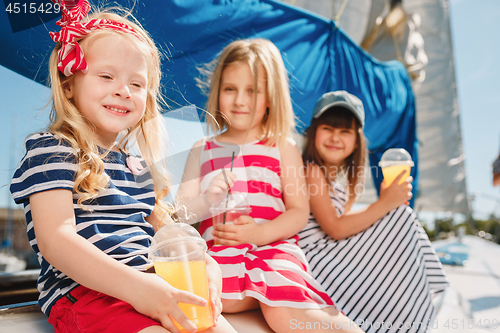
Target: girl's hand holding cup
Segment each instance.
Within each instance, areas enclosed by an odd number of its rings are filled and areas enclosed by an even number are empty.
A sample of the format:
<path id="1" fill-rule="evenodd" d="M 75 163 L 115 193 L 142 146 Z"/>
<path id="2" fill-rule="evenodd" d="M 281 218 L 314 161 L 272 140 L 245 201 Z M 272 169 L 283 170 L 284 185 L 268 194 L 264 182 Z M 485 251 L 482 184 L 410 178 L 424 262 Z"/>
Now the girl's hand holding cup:
<path id="1" fill-rule="evenodd" d="M 410 176 L 402 181 L 403 177 L 407 177 L 406 172 L 402 171 L 388 187 L 385 179 L 381 184 L 379 201 L 380 201 L 386 204 L 389 210 L 395 209 L 396 208 L 403 204 L 409 204 L 408 200 L 409 201 L 412 197 L 412 187 L 411 183 L 414 179 Z"/>
<path id="2" fill-rule="evenodd" d="M 236 246 L 242 244 L 254 244 L 258 246 L 265 245 L 260 243 L 263 235 L 259 231 L 260 226 L 255 221 L 252 217 L 243 215 L 237 218 L 230 224 L 215 224 L 213 234 L 216 244 L 231 246 Z"/>
<path id="3" fill-rule="evenodd" d="M 380 200 L 385 203 L 386 203 L 389 210 L 396 208 L 402 204 L 408 204 L 412 196 L 412 187 L 411 183 L 413 179 L 410 175 L 411 168 L 414 164 L 409 153 L 405 149 L 399 148 L 390 148 L 382 156 L 379 165 L 382 169 L 384 180 L 381 185 L 380 194 Z"/>
<path id="4" fill-rule="evenodd" d="M 131 296 L 134 297 L 129 302 L 137 311 L 150 317 L 160 322 L 162 326 L 172 332 L 179 332 L 179 327 L 174 322 L 178 323 L 186 332 L 195 332 L 197 327 L 179 307 L 179 303 L 189 304 L 202 307 L 207 305 L 206 300 L 192 293 L 175 288 L 168 283 L 161 277 L 155 274 L 141 273 L 142 277 L 141 283 L 136 284 L 131 290 Z"/>
<path id="5" fill-rule="evenodd" d="M 258 232 L 259 226 L 252 217 L 249 216 L 252 210 L 244 194 L 242 193 L 230 191 L 224 199 L 211 207 L 210 211 L 212 214 L 214 243 L 216 245 L 237 246 L 237 245 L 250 243 L 255 244 L 263 236 Z"/>

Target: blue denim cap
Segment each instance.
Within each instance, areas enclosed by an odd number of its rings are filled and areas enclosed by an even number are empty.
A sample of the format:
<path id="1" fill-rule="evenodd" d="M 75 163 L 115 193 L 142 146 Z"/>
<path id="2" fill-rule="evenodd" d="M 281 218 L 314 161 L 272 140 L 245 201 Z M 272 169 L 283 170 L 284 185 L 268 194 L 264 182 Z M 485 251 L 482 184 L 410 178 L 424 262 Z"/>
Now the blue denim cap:
<path id="1" fill-rule="evenodd" d="M 365 116 L 364 109 L 363 105 L 360 99 L 346 91 L 340 90 L 342 91 L 336 91 L 325 93 L 321 97 L 317 102 L 313 112 L 313 117 L 318 118 L 327 110 L 335 106 L 339 106 L 343 107 L 352 112 L 359 121 L 362 127 L 364 127 L 364 120 Z"/>

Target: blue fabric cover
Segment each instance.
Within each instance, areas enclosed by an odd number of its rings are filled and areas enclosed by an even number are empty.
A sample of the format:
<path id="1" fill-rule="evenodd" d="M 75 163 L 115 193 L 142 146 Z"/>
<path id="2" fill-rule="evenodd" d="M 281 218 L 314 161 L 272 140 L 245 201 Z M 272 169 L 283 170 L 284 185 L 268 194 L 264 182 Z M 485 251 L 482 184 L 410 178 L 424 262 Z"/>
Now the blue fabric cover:
<path id="1" fill-rule="evenodd" d="M 134 14 L 148 31 L 167 56 L 163 61 L 163 89 L 172 108 L 193 104 L 203 108 L 206 98 L 196 86 L 194 78 L 200 76 L 196 67 L 213 59 L 222 48 L 235 39 L 256 37 L 267 38 L 274 42 L 281 51 L 289 74 L 294 111 L 298 119 L 298 130 L 302 132 L 310 123 L 312 111 L 316 101 L 323 93 L 340 89 L 348 91 L 361 99 L 365 107 L 366 117 L 365 131 L 370 152 L 371 171 L 378 189 L 383 176 L 377 165 L 382 154 L 387 148 L 396 147 L 405 148 L 412 156 L 416 166 L 412 170 L 414 199 L 418 189 L 418 144 L 416 135 L 415 103 L 409 78 L 403 65 L 397 61 L 383 62 L 377 60 L 363 50 L 332 21 L 302 9 L 272 0 L 159 0 L 136 3 Z M 43 84 L 47 83 L 47 63 L 53 44 L 47 31 L 58 31 L 55 20 L 35 27 L 36 19 L 30 19 L 23 25 L 33 27 L 14 33 L 9 20 L 16 21 L 16 17 L 1 10 L 0 15 L 0 64 L 18 73 Z M 131 4 L 126 0 L 116 1 L 126 6 Z M 91 5 L 97 4 L 96 0 L 91 0 Z M 21 29 L 17 23 L 14 29 Z"/>

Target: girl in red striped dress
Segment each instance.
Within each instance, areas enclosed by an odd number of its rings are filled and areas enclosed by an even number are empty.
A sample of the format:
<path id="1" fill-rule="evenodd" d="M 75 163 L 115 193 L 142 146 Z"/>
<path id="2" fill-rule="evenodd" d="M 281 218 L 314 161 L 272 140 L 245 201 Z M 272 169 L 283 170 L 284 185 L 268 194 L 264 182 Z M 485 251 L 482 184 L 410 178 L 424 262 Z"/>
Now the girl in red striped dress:
<path id="1" fill-rule="evenodd" d="M 262 39 L 233 41 L 222 51 L 208 80 L 209 94 L 207 103 L 208 121 L 216 135 L 199 141 L 194 146 L 187 162 L 182 184 L 178 192 L 178 200 L 186 207 L 186 211 L 195 216 L 191 222 L 201 221 L 200 231 L 210 247 L 209 253 L 221 266 L 223 276 L 222 299 L 224 312 L 239 312 L 260 307 L 270 327 L 277 332 L 312 330 L 319 332 L 337 329 L 347 332 L 360 332 L 356 325 L 335 308 L 330 298 L 308 272 L 308 265 L 303 253 L 297 245 L 297 233 L 307 224 L 309 209 L 303 166 L 298 148 L 290 137 L 295 124 L 289 92 L 287 74 L 279 51 L 272 42 Z M 251 207 L 250 216 L 241 216 L 231 223 L 219 224 L 214 227 L 209 210 L 212 205 L 222 202 L 235 192 L 242 192 Z"/>

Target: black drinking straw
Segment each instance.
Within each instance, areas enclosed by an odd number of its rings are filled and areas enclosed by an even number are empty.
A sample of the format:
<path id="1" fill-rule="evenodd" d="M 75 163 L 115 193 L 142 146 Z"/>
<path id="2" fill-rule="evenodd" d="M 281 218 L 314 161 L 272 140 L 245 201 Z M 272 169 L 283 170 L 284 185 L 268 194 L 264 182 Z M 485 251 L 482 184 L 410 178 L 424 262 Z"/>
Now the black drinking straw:
<path id="1" fill-rule="evenodd" d="M 226 220 L 227 209 L 229 196 L 231 191 L 229 187 L 227 194 L 226 199 L 225 209 L 223 219 L 223 224 L 225 224 Z M 234 156 L 234 152 L 233 150 L 232 157 L 230 170 L 232 173 L 233 168 Z M 225 179 L 226 183 L 227 184 L 228 184 L 228 180 L 226 175 L 223 169 L 223 175 Z"/>

